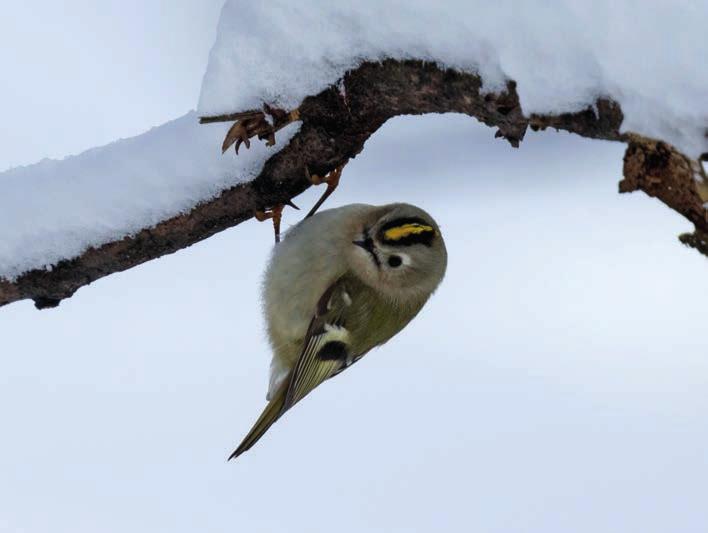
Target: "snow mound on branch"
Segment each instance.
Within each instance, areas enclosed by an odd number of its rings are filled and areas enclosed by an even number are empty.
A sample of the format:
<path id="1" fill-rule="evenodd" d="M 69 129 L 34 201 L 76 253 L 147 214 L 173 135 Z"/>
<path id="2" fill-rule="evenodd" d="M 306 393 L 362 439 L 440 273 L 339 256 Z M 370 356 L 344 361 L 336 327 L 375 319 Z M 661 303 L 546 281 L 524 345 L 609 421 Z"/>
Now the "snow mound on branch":
<path id="1" fill-rule="evenodd" d="M 568 0 L 522 2 L 475 0 L 436 2 L 417 0 L 362 0 L 346 3 L 317 0 L 255 2 L 250 0 L 227 0 L 202 86 L 199 114 L 217 114 L 259 108 L 265 101 L 286 108 L 297 107 L 305 96 L 318 93 L 364 61 L 388 58 L 427 60 L 482 76 L 487 90 L 501 89 L 507 79 L 515 79 L 525 113 L 556 113 L 580 110 L 602 95 L 617 99 L 625 113 L 624 129 L 670 141 L 691 156 L 708 151 L 705 128 L 708 124 L 708 71 L 703 64 L 708 52 L 704 23 L 708 18 L 708 3 L 597 0 L 591 3 Z M 14 279 L 27 270 L 50 267 L 61 260 L 76 257 L 89 248 L 117 240 L 189 210 L 235 184 L 251 180 L 260 172 L 265 161 L 289 141 L 300 126 L 294 123 L 277 134 L 278 144 L 270 150 L 258 141 L 236 158 L 231 151 L 222 157 L 219 148 L 228 124 L 198 125 L 196 112 L 142 134 L 62 160 L 50 160 L 0 173 L 0 278 Z"/>
<path id="2" fill-rule="evenodd" d="M 362 0 L 347 3 L 316 0 L 255 2 L 250 0 L 227 0 L 222 12 L 218 33 L 203 83 L 199 111 L 205 115 L 259 108 L 264 101 L 288 108 L 297 107 L 305 96 L 318 93 L 364 61 L 387 58 L 428 60 L 460 70 L 479 73 L 490 90 L 502 87 L 505 79 L 515 79 L 525 114 L 573 112 L 584 108 L 601 96 L 609 96 L 619 102 L 625 114 L 623 129 L 666 140 L 693 157 L 708 150 L 708 69 L 704 66 L 708 53 L 705 23 L 708 18 L 708 2 L 674 2 L 666 0 L 530 1 L 526 2 L 475 0 L 431 2 L 427 0 Z"/>
<path id="3" fill-rule="evenodd" d="M 191 113 L 133 138 L 125 139 L 61 160 L 44 160 L 36 164 L 12 169 L 0 174 L 0 278 L 13 279 L 28 270 L 49 267 L 61 260 L 78 256 L 87 249 L 117 240 L 192 209 L 197 204 L 215 197 L 222 191 L 241 182 L 250 181 L 258 175 L 266 160 L 287 143 L 299 128 L 297 123 L 278 131 L 276 147 L 268 149 L 261 141 L 252 142 L 249 150 L 242 148 L 236 158 L 232 149 L 222 156 L 219 149 L 228 124 L 199 125 L 196 113 Z"/>

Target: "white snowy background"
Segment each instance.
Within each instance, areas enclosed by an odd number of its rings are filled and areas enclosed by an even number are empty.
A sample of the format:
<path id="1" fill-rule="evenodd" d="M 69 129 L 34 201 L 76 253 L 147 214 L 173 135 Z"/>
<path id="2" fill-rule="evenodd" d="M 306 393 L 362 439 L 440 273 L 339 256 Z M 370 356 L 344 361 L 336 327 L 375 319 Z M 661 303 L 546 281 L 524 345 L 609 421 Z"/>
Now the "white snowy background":
<path id="1" fill-rule="evenodd" d="M 413 325 L 357 366 L 322 387 L 278 423 L 255 448 L 232 464 L 224 460 L 263 408 L 269 357 L 258 300 L 259 280 L 273 238 L 269 224 L 246 223 L 181 252 L 99 281 L 52 310 L 39 312 L 27 301 L 0 308 L 0 531 L 29 533 L 249 531 L 290 532 L 370 531 L 601 532 L 705 532 L 708 519 L 705 496 L 708 491 L 708 338 L 704 335 L 708 260 L 677 243 L 676 235 L 691 228 L 679 215 L 641 194 L 618 196 L 623 146 L 552 133 L 531 134 L 517 151 L 469 118 L 450 115 L 398 119 L 387 124 L 348 167 L 330 206 L 356 201 L 376 203 L 399 200 L 421 204 L 440 220 L 450 251 L 449 274 L 439 291 Z M 222 1 L 43 1 L 5 6 L 0 25 L 1 103 L 0 170 L 77 152 L 142 132 L 188 112 L 196 104 Z M 295 201 L 307 207 L 321 191 L 314 189 Z M 288 211 L 286 225 L 299 215 Z"/>

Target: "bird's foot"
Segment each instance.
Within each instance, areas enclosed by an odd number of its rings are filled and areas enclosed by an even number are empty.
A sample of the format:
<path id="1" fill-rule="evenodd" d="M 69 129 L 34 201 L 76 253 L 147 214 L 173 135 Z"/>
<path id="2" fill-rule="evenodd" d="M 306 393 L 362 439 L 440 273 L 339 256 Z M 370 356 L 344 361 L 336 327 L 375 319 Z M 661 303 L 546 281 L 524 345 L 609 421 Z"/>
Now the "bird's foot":
<path id="1" fill-rule="evenodd" d="M 348 161 L 347 161 L 324 176 L 314 175 L 310 174 L 309 169 L 305 166 L 306 176 L 313 185 L 319 185 L 323 183 L 328 184 L 326 189 L 320 198 L 308 213 L 305 218 L 310 217 L 315 214 L 324 202 L 334 191 L 337 187 L 339 183 L 343 169 L 346 165 Z"/>
<path id="2" fill-rule="evenodd" d="M 274 234 L 276 244 L 280 242 L 280 229 L 283 209 L 287 205 L 298 210 L 300 208 L 290 201 L 282 204 L 278 204 L 269 209 L 257 210 L 255 212 L 255 218 L 261 222 L 271 219 L 273 220 Z"/>
<path id="3" fill-rule="evenodd" d="M 229 119 L 236 120 L 228 131 L 222 144 L 222 153 L 225 153 L 233 144 L 237 155 L 241 144 L 245 145 L 247 149 L 250 148 L 250 138 L 257 137 L 266 140 L 266 146 L 273 146 L 275 142 L 275 132 L 289 124 L 300 119 L 299 109 L 288 112 L 281 109 L 272 107 L 265 104 L 262 111 L 250 111 L 229 115 Z"/>

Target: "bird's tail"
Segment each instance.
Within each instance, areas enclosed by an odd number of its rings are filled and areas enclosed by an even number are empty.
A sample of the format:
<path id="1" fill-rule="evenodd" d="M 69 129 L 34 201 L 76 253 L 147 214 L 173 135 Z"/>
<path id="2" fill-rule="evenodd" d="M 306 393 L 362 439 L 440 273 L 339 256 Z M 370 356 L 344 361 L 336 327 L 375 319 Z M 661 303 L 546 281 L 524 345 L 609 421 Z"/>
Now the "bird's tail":
<path id="1" fill-rule="evenodd" d="M 234 459 L 252 447 L 265 433 L 282 414 L 286 396 L 287 386 L 282 387 L 270 401 L 250 431 L 233 453 L 229 456 L 229 460 Z"/>

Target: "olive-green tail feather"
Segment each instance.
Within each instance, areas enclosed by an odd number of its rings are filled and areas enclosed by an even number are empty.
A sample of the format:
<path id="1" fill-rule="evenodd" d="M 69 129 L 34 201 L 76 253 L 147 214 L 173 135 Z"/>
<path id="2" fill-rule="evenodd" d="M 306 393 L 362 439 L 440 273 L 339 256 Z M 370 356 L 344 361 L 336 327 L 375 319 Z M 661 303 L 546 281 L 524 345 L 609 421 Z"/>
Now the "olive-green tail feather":
<path id="1" fill-rule="evenodd" d="M 286 395 L 287 387 L 281 387 L 277 394 L 268 404 L 253 427 L 234 452 L 230 455 L 228 460 L 234 459 L 252 447 L 265 433 L 271 426 L 282 414 Z"/>

